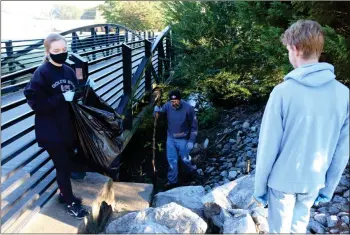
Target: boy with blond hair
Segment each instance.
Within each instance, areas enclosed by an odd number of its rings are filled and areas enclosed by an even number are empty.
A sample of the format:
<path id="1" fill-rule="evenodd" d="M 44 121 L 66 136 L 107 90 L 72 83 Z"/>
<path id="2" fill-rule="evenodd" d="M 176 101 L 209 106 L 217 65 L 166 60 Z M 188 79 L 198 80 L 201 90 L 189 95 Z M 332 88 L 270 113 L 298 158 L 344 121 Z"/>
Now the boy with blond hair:
<path id="1" fill-rule="evenodd" d="M 312 205 L 330 201 L 348 161 L 349 157 L 349 89 L 335 79 L 334 68 L 331 64 L 318 62 L 324 45 L 324 33 L 321 26 L 317 22 L 309 20 L 299 20 L 288 28 L 281 38 L 283 44 L 287 47 L 289 54 L 289 60 L 295 69 L 284 77 L 284 82 L 276 86 L 271 93 L 265 109 L 260 131 L 255 178 L 254 198 L 264 205 L 268 204 L 269 233 L 305 233 L 307 228 Z"/>

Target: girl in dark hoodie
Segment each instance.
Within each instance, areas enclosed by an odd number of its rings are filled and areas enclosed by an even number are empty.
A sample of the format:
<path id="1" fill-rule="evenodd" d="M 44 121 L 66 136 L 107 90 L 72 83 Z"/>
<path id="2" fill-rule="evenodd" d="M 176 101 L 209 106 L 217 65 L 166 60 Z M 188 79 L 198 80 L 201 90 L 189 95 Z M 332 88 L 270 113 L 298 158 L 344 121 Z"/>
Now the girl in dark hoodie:
<path id="1" fill-rule="evenodd" d="M 72 117 L 72 112 L 69 103 L 73 100 L 74 94 L 74 89 L 78 84 L 77 78 L 73 69 L 64 64 L 68 56 L 67 49 L 67 43 L 64 37 L 54 33 L 47 36 L 44 43 L 46 57 L 44 63 L 37 68 L 31 80 L 25 89 L 24 94 L 30 107 L 35 111 L 35 128 L 36 138 L 39 146 L 45 149 L 49 154 L 53 162 L 56 169 L 56 179 L 60 191 L 59 200 L 67 204 L 68 213 L 78 219 L 84 218 L 88 213 L 81 205 L 81 200 L 73 195 L 70 178 L 72 165 L 70 160 L 74 155 L 74 151 L 77 141 L 77 136 Z"/>

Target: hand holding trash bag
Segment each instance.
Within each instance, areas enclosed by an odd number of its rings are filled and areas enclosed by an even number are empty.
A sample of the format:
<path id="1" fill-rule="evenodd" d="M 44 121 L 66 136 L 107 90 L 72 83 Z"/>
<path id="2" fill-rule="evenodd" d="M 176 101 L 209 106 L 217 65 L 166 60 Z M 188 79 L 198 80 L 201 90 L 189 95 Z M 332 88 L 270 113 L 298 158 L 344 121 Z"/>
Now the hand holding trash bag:
<path id="1" fill-rule="evenodd" d="M 109 176 L 114 179 L 118 177 L 120 156 L 123 146 L 123 142 L 120 137 L 123 131 L 122 126 L 122 119 L 119 114 L 98 96 L 90 86 L 86 86 L 82 88 L 82 96 L 76 99 L 71 103 L 74 113 L 74 120 L 78 135 L 79 142 L 83 151 L 86 163 L 94 170 L 98 172 Z"/>

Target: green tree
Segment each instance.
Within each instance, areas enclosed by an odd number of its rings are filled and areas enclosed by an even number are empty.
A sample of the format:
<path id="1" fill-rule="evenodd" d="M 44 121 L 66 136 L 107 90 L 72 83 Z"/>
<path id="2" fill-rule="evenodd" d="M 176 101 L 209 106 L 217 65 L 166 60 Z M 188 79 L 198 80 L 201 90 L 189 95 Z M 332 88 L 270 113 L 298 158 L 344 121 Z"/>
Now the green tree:
<path id="1" fill-rule="evenodd" d="M 102 12 L 102 14 L 108 23 L 115 23 L 123 25 L 130 28 L 134 30 L 161 30 L 165 27 L 163 19 L 162 11 L 160 7 L 160 2 L 151 2 L 119 1 L 105 1 L 99 8 Z"/>
<path id="2" fill-rule="evenodd" d="M 288 59 L 287 51 L 280 41 L 280 36 L 288 27 L 292 23 L 299 19 L 310 18 L 311 13 L 297 8 L 295 4 L 290 2 L 175 2 L 162 2 L 165 13 L 166 22 L 173 25 L 173 39 L 177 56 L 178 65 L 176 69 L 174 85 L 181 85 L 186 88 L 190 84 L 193 90 L 205 93 L 217 104 L 226 106 L 236 104 L 261 101 L 265 102 L 273 87 L 282 81 L 283 76 L 292 69 Z M 325 26 L 326 36 L 326 44 L 325 51 L 328 56 L 327 61 L 334 62 L 338 79 L 344 82 L 349 81 L 348 71 L 350 66 L 348 66 L 349 48 L 346 43 L 345 34 L 338 34 L 346 29 L 344 25 L 338 29 L 334 26 Z M 313 19 L 318 20 L 315 15 Z"/>

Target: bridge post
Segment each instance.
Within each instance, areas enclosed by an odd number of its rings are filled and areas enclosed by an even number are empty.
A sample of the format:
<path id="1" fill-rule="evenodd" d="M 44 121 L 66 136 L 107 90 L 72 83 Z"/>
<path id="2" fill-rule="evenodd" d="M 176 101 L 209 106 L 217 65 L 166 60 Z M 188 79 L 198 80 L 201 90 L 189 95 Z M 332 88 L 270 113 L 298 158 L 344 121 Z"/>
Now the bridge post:
<path id="1" fill-rule="evenodd" d="M 78 84 L 85 84 L 88 78 L 88 63 L 87 59 L 75 53 L 72 53 L 69 59 L 74 62 L 76 75 L 78 79 Z"/>
<path id="2" fill-rule="evenodd" d="M 78 52 L 78 48 L 79 38 L 76 32 L 72 32 L 72 39 L 71 48 L 73 52 L 73 53 L 77 53 Z"/>
<path id="3" fill-rule="evenodd" d="M 115 35 L 117 46 L 120 42 L 120 31 L 119 27 L 116 27 L 116 31 Z M 117 53 L 121 52 L 120 51 L 120 48 L 117 48 Z"/>
<path id="4" fill-rule="evenodd" d="M 150 66 L 147 66 L 145 73 L 145 89 L 146 93 L 151 93 L 152 91 L 152 77 L 151 79 L 152 71 L 152 60 L 150 63 Z M 145 47 L 145 56 L 146 58 L 150 58 L 152 54 L 152 44 L 149 40 L 145 39 L 144 41 Z"/>
<path id="5" fill-rule="evenodd" d="M 128 32 L 125 28 L 124 32 L 125 30 L 125 39 L 124 37 L 125 43 L 128 43 Z"/>
<path id="6" fill-rule="evenodd" d="M 12 57 L 13 53 L 13 49 L 12 40 L 9 40 L 5 42 L 6 49 L 6 53 L 8 57 Z M 15 65 L 12 61 L 14 61 L 14 59 L 12 58 L 9 59 L 11 62 L 8 63 L 10 73 L 11 71 L 12 73 L 15 69 Z"/>
<path id="7" fill-rule="evenodd" d="M 176 62 L 174 61 L 175 57 L 175 56 L 173 48 L 172 34 L 172 30 L 170 30 L 169 33 L 169 37 L 170 53 L 170 65 L 171 63 L 170 67 L 172 68 L 172 65 Z"/>
<path id="8" fill-rule="evenodd" d="M 105 28 L 106 38 L 106 47 L 110 46 L 109 45 L 110 37 L 109 33 L 110 29 L 109 31 L 109 26 L 108 25 L 103 28 Z M 108 56 L 110 54 L 109 51 L 106 51 L 106 55 Z"/>
<path id="9" fill-rule="evenodd" d="M 136 34 L 132 33 L 132 42 L 135 42 L 135 35 Z M 135 47 L 137 45 L 132 44 L 132 47 Z"/>
<path id="10" fill-rule="evenodd" d="M 123 44 L 122 47 L 123 68 L 123 88 L 124 96 L 131 100 L 133 99 L 132 95 L 132 49 L 128 46 L 125 44 Z M 126 107 L 124 107 L 125 113 L 124 128 L 124 129 L 128 129 L 131 130 L 132 128 L 132 101 L 127 103 L 131 104 Z"/>
<path id="11" fill-rule="evenodd" d="M 95 50 L 96 38 L 95 34 L 96 36 L 95 28 L 91 28 L 90 31 L 91 31 L 92 45 L 92 50 Z M 94 61 L 96 58 L 96 54 L 94 53 L 92 55 Z"/>
<path id="12" fill-rule="evenodd" d="M 166 41 L 166 54 L 165 69 L 166 75 L 167 77 L 170 72 L 170 61 L 171 47 L 170 36 L 169 34 L 165 37 Z"/>
<path id="13" fill-rule="evenodd" d="M 158 48 L 158 76 L 162 81 L 163 83 L 163 65 L 165 56 L 164 53 L 164 47 L 162 42 L 160 43 L 159 44 L 157 48 Z"/>
<path id="14" fill-rule="evenodd" d="M 142 36 L 141 37 L 141 32 L 139 30 L 138 35 L 140 40 Z M 140 42 L 138 46 L 142 45 L 141 44 Z"/>

